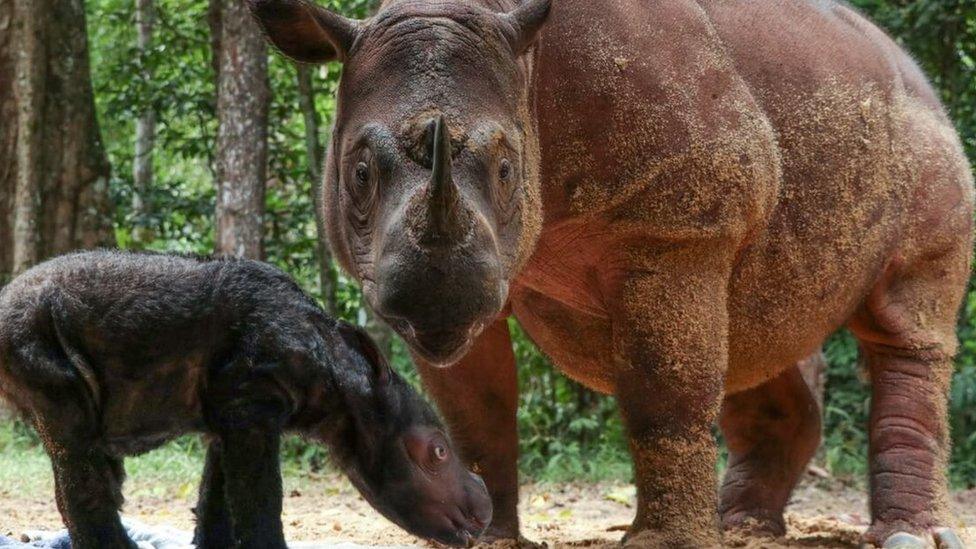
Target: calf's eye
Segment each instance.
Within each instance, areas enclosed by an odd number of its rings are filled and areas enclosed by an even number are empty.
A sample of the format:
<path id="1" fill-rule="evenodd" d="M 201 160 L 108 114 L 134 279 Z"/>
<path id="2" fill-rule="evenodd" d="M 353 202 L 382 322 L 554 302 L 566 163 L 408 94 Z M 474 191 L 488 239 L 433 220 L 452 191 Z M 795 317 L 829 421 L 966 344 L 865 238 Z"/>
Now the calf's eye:
<path id="1" fill-rule="evenodd" d="M 439 444 L 435 444 L 432 449 L 433 457 L 434 455 L 435 460 L 440 462 L 445 461 L 448 457 L 448 451 L 444 446 Z"/>

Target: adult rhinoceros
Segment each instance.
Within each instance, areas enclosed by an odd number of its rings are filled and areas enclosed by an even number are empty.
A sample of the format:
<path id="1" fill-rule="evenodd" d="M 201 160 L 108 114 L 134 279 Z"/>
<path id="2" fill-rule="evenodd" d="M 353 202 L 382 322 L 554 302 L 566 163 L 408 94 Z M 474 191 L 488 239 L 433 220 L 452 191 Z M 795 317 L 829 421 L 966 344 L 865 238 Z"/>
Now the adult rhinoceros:
<path id="1" fill-rule="evenodd" d="M 300 0 L 248 0 L 273 44 L 302 63 L 340 60 L 345 64 L 324 187 L 329 237 L 342 266 L 360 280 L 369 303 L 412 346 L 425 379 L 468 457 L 484 474 L 496 507 L 491 533 L 500 538 L 518 537 L 514 358 L 505 319 L 511 312 L 562 371 L 595 389 L 617 395 L 629 434 L 638 491 L 637 515 L 626 539 L 639 546 L 708 546 L 719 542 L 721 526 L 779 535 L 789 494 L 818 443 L 819 425 L 814 402 L 795 365 L 840 326 L 848 326 L 860 341 L 874 387 L 870 428 L 871 524 L 864 541 L 887 547 L 962 546 L 949 529 L 945 473 L 947 454 L 946 397 L 956 345 L 954 322 L 969 272 L 973 210 L 972 176 L 953 127 L 921 71 L 893 41 L 849 7 L 827 0 L 387 0 L 372 19 L 357 22 Z M 730 445 L 730 465 L 718 499 L 714 491 L 716 450 L 710 428 L 717 419 Z"/>

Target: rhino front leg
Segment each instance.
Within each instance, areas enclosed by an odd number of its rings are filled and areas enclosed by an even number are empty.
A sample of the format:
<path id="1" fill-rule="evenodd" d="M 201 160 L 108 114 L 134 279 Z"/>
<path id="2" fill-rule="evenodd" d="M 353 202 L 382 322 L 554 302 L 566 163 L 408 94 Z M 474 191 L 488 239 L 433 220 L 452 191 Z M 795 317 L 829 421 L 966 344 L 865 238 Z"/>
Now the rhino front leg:
<path id="1" fill-rule="evenodd" d="M 517 510 L 518 498 L 518 441 L 516 415 L 518 392 L 515 360 L 507 320 L 503 317 L 490 325 L 474 344 L 471 351 L 458 363 L 448 368 L 434 367 L 415 356 L 425 387 L 433 396 L 446 421 L 452 438 L 465 460 L 485 481 L 493 502 L 493 516 L 491 524 L 485 535 L 485 540 L 520 540 Z"/>
<path id="2" fill-rule="evenodd" d="M 724 374 L 727 364 L 727 270 L 722 263 L 722 248 L 702 250 L 672 250 L 645 258 L 644 269 L 625 274 L 614 296 L 613 333 L 616 391 L 630 439 L 638 496 L 637 516 L 625 539 L 626 547 L 711 547 L 719 544 L 719 525 L 717 513 L 716 446 L 711 429 L 716 420 L 722 398 Z"/>

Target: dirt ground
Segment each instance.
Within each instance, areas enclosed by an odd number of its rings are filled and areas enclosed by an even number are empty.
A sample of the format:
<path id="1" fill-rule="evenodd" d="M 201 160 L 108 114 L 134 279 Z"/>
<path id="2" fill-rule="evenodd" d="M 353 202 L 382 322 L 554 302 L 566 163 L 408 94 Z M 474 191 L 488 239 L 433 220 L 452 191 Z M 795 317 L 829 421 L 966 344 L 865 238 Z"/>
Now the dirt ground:
<path id="1" fill-rule="evenodd" d="M 558 484 L 523 486 L 521 510 L 525 535 L 531 540 L 547 543 L 549 547 L 576 547 L 599 548 L 616 546 L 633 515 L 634 489 L 626 484 Z M 330 475 L 290 480 L 286 483 L 284 521 L 289 540 L 328 543 L 351 542 L 361 544 L 431 546 L 402 532 L 373 511 L 341 477 Z M 838 548 L 857 547 L 859 534 L 868 524 L 864 491 L 847 487 L 836 481 L 810 476 L 796 492 L 789 510 L 789 534 L 787 539 L 770 542 L 750 541 L 748 547 L 817 547 Z M 0 533 L 17 536 L 29 529 L 60 529 L 61 523 L 52 499 L 44 497 L 20 497 L 0 487 Z M 167 497 L 146 495 L 130 496 L 124 511 L 127 516 L 150 525 L 167 525 L 186 530 L 192 530 L 193 490 L 183 490 L 183 495 Z M 959 519 L 958 530 L 968 546 L 976 547 L 976 490 L 954 493 L 953 502 Z"/>

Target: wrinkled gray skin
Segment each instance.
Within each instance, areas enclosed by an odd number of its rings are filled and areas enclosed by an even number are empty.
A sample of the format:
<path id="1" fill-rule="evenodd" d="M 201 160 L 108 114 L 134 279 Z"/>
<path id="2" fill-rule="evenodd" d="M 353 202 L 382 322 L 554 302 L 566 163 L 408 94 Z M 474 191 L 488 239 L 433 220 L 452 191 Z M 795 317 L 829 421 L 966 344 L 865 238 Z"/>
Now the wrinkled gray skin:
<path id="1" fill-rule="evenodd" d="M 501 310 L 508 296 L 508 284 L 533 248 L 541 216 L 538 191 L 526 183 L 536 181 L 537 149 L 533 123 L 528 120 L 529 98 L 524 75 L 527 59 L 518 56 L 529 47 L 545 14 L 545 6 L 535 5 L 501 18 L 476 3 L 428 2 L 392 2 L 364 26 L 297 2 L 251 2 L 252 8 L 283 51 L 302 61 L 322 61 L 335 55 L 313 39 L 317 32 L 302 17 L 330 18 L 340 26 L 343 56 L 348 59 L 340 88 L 337 116 L 326 173 L 327 216 L 330 240 L 341 263 L 363 281 L 364 293 L 374 310 L 404 337 L 415 351 L 428 360 L 448 365 L 464 354 L 473 339 Z M 488 33 L 495 39 L 474 43 L 465 32 Z"/>

